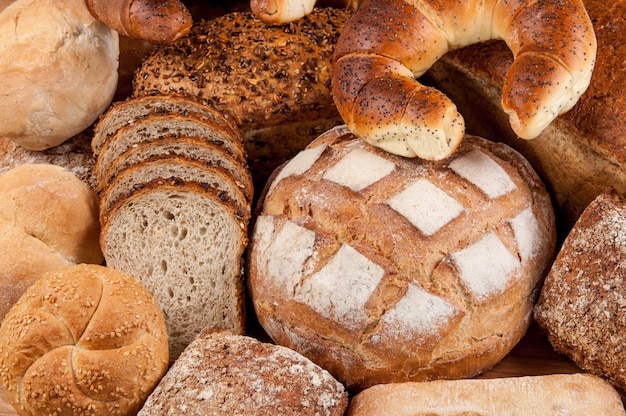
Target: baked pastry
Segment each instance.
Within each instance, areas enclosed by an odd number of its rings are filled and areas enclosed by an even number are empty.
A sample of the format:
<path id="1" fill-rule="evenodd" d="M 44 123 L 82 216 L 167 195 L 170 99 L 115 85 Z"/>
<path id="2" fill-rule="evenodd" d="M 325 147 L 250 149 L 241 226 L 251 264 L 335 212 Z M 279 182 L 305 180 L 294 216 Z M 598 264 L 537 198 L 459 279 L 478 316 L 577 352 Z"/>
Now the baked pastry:
<path id="1" fill-rule="evenodd" d="M 347 416 L 382 416 L 386 415 L 403 416 L 425 415 L 434 416 L 469 415 L 551 415 L 586 416 L 591 415 L 618 416 L 626 414 L 620 395 L 612 386 L 599 378 L 588 374 L 580 373 L 488 379 L 460 380 L 441 380 L 429 382 L 405 383 L 374 386 L 353 397 Z"/>
<path id="2" fill-rule="evenodd" d="M 0 82 L 0 137 L 7 138 L 28 149 L 42 150 L 57 146 L 90 126 L 110 104 L 117 87 L 118 76 L 119 38 L 117 33 L 93 18 L 82 0 L 17 0 L 0 12 Z"/>
<path id="3" fill-rule="evenodd" d="M 132 277 L 99 265 L 80 264 L 49 272 L 29 288 L 6 316 L 0 328 L 0 380 L 15 409 L 22 415 L 65 415 L 88 414 L 113 415 L 134 415 L 168 368 L 167 337 L 161 311 L 147 290 Z"/>
<path id="4" fill-rule="evenodd" d="M 220 196 L 220 192 L 206 184 L 172 178 L 154 180 L 134 189 L 113 205 L 102 221 L 101 244 L 107 266 L 136 277 L 145 285 L 155 298 L 164 313 L 170 342 L 170 362 L 174 361 L 191 341 L 206 325 L 218 325 L 230 329 L 233 333 L 242 334 L 245 328 L 245 303 L 242 270 L 243 254 L 248 242 L 247 228 L 250 214 Z"/>
<path id="5" fill-rule="evenodd" d="M 163 1 L 135 0 L 84 0 L 91 14 L 97 19 L 113 29 L 120 34 L 135 39 L 144 40 L 154 44 L 169 43 L 187 34 L 192 26 L 193 20 L 191 15 L 183 3 L 177 0 Z"/>
<path id="6" fill-rule="evenodd" d="M 103 257 L 99 244 L 100 227 L 98 213 L 98 198 L 94 191 L 71 172 L 62 167 L 49 164 L 24 164 L 11 169 L 0 175 L 0 266 L 0 320 L 4 317 L 11 307 L 22 295 L 26 290 L 46 272 L 79 263 L 102 263 Z"/>
<path id="7" fill-rule="evenodd" d="M 541 328 L 547 332 L 548 339 L 556 351 L 566 355 L 583 370 L 602 376 L 614 384 L 622 391 L 626 391 L 626 377 L 624 373 L 625 343 L 623 335 L 626 327 L 626 312 L 623 307 L 626 293 L 623 282 L 626 277 L 626 237 L 624 233 L 626 221 L 626 199 L 613 192 L 600 194 L 583 212 L 566 238 L 547 276 L 534 312 L 535 319 Z"/>
<path id="8" fill-rule="evenodd" d="M 341 122 L 331 95 L 331 60 L 336 40 L 351 12 L 345 9 L 319 8 L 295 22 L 279 26 L 265 24 L 249 12 L 234 12 L 212 19 L 196 22 L 189 35 L 167 46 L 160 47 L 147 57 L 135 75 L 133 95 L 182 93 L 200 98 L 232 118 L 240 127 L 256 188 L 260 189 L 274 169 L 282 162 L 292 157 L 320 134 Z"/>
<path id="9" fill-rule="evenodd" d="M 524 155 L 538 172 L 554 199 L 564 236 L 590 202 L 611 186 L 622 194 L 626 194 L 626 125 L 622 119 L 626 109 L 626 68 L 624 61 L 626 46 L 623 40 L 626 35 L 626 1 L 584 0 L 584 4 L 593 24 L 597 40 L 596 62 L 589 87 L 570 111 L 556 118 L 535 140 L 522 140 L 512 131 L 500 102 L 504 80 L 514 58 L 503 42 L 495 41 L 474 45 L 448 53 L 432 66 L 425 76 L 425 82 L 438 88 L 450 97 L 466 120 L 467 131 L 492 140 L 504 142 Z"/>
<path id="10" fill-rule="evenodd" d="M 294 351 L 274 344 L 260 342 L 254 338 L 234 334 L 227 330 L 209 327 L 199 334 L 175 362 L 148 399 L 138 415 L 154 416 L 161 415 L 201 416 L 208 415 L 295 415 L 303 416 L 344 415 L 347 407 L 348 395 L 344 387 L 326 371 Z"/>
<path id="11" fill-rule="evenodd" d="M 359 390 L 378 383 L 468 377 L 482 373 L 501 360 L 523 336 L 530 322 L 538 286 L 551 261 L 555 245 L 554 213 L 545 188 L 526 160 L 511 148 L 476 137 L 466 137 L 458 152 L 445 161 L 433 162 L 396 156 L 363 142 L 341 126 L 324 134 L 277 171 L 267 186 L 251 238 L 247 271 L 252 302 L 261 325 L 276 343 L 293 348 L 326 369 L 351 390 Z"/>
<path id="12" fill-rule="evenodd" d="M 424 86 L 417 79 L 448 51 L 491 39 L 503 39 L 511 50 L 515 59 L 505 77 L 501 96 L 502 106 L 514 131 L 525 139 L 535 138 L 555 117 L 569 110 L 588 86 L 594 65 L 596 52 L 596 40 L 593 27 L 581 0 L 555 0 L 536 2 L 506 1 L 455 1 L 365 0 L 346 25 L 337 42 L 333 66 L 332 81 L 333 98 L 343 119 L 354 134 L 371 144 L 402 156 L 439 160 L 453 153 L 462 139 L 465 131 L 463 118 L 452 101 L 437 89 Z"/>

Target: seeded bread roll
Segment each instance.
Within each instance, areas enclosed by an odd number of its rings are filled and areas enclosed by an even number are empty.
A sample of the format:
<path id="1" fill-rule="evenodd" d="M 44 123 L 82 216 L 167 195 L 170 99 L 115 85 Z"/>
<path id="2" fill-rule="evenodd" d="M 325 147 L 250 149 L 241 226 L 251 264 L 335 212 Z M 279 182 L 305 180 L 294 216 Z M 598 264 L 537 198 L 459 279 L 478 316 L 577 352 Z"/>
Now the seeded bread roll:
<path id="1" fill-rule="evenodd" d="M 248 284 L 257 316 L 264 329 L 278 344 L 291 347 L 326 369 L 353 391 L 379 383 L 465 377 L 478 375 L 500 361 L 522 337 L 528 327 L 538 285 L 551 261 L 555 245 L 554 215 L 547 191 L 527 161 L 511 148 L 468 135 L 457 153 L 446 161 L 432 162 L 395 156 L 359 140 L 343 126 L 327 132 L 280 169 L 270 181 L 251 238 L 248 265 Z"/>
<path id="2" fill-rule="evenodd" d="M 626 44 L 623 40 L 626 36 L 626 1 L 584 0 L 584 4 L 593 24 L 597 40 L 596 62 L 589 87 L 570 111 L 558 117 L 535 139 L 528 141 L 520 139 L 511 129 L 500 102 L 505 75 L 514 58 L 503 42 L 490 42 L 472 46 L 449 53 L 431 67 L 426 76 L 428 84 L 436 86 L 453 100 L 466 121 L 468 132 L 506 143 L 524 155 L 542 178 L 555 200 L 559 219 L 565 235 L 588 204 L 610 186 L 622 193 L 626 194 L 626 124 L 623 117 L 626 112 Z"/>
<path id="3" fill-rule="evenodd" d="M 11 402 L 20 415 L 67 415 L 88 414 L 111 415 L 134 415 L 167 369 L 168 358 L 167 339 L 163 317 L 155 301 L 142 285 L 132 277 L 99 265 L 80 264 L 49 272 L 27 290 L 5 318 L 0 329 L 0 380 Z"/>
<path id="4" fill-rule="evenodd" d="M 255 183 L 261 186 L 276 167 L 302 149 L 314 138 L 331 127 L 340 123 L 340 118 L 332 99 L 330 89 L 331 60 L 335 43 L 350 13 L 347 9 L 317 8 L 308 15 L 294 22 L 280 26 L 266 25 L 250 12 L 236 12 L 196 23 L 188 36 L 168 46 L 160 47 L 144 60 L 134 79 L 134 95 L 151 95 L 157 93 L 184 93 L 205 100 L 233 118 L 241 128 Z"/>
<path id="5" fill-rule="evenodd" d="M 626 330 L 626 289 L 624 283 L 626 276 L 626 199 L 614 192 L 601 194 L 585 209 L 566 238 L 547 277 L 534 313 L 537 323 L 547 332 L 549 341 L 557 352 L 567 355 L 582 369 L 606 378 L 622 391 L 626 391 L 626 375 L 623 370 L 626 357 L 626 342 L 623 335 Z"/>
<path id="6" fill-rule="evenodd" d="M 102 263 L 103 257 L 99 244 L 100 227 L 98 217 L 98 199 L 94 190 L 80 180 L 71 172 L 62 167 L 49 164 L 24 164 L 9 170 L 0 176 L 0 321 L 27 288 L 46 272 L 79 263 Z"/>
<path id="7" fill-rule="evenodd" d="M 148 399 L 138 416 L 179 415 L 183 416 L 226 415 L 254 415 L 343 416 L 347 407 L 348 397 L 345 388 L 326 371 L 294 351 L 274 344 L 260 342 L 248 336 L 236 335 L 227 330 L 207 327 L 192 342 L 173 365 Z"/>

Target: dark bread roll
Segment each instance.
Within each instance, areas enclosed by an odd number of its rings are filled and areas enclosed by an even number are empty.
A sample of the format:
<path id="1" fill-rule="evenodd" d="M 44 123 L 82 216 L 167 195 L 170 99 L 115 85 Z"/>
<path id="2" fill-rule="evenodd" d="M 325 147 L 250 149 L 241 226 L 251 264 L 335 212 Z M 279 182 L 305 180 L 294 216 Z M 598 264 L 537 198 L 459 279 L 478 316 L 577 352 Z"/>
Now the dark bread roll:
<path id="1" fill-rule="evenodd" d="M 248 336 L 236 335 L 228 330 L 206 327 L 194 340 L 179 357 L 148 399 L 138 416 L 179 415 L 189 416 L 220 415 L 255 415 L 342 416 L 347 409 L 348 397 L 344 387 L 327 372 L 296 352 L 287 348 L 259 341 Z"/>
<path id="2" fill-rule="evenodd" d="M 457 153 L 446 161 L 430 162 L 393 155 L 359 140 L 342 125 L 324 134 L 277 171 L 268 184 L 251 237 L 248 264 L 248 282 L 255 311 L 265 331 L 279 344 L 293 348 L 331 372 L 351 389 L 358 390 L 378 383 L 476 376 L 500 361 L 521 338 L 529 326 L 538 286 L 552 259 L 555 243 L 554 215 L 547 191 L 526 160 L 507 146 L 468 135 Z"/>
<path id="3" fill-rule="evenodd" d="M 605 378 L 626 393 L 626 375 L 623 370 L 626 357 L 626 342 L 623 335 L 626 330 L 626 240 L 626 199 L 614 192 L 607 192 L 599 195 L 583 212 L 566 238 L 546 278 L 534 315 L 537 322 L 548 334 L 548 339 L 556 351 L 569 357 L 582 369 Z"/>

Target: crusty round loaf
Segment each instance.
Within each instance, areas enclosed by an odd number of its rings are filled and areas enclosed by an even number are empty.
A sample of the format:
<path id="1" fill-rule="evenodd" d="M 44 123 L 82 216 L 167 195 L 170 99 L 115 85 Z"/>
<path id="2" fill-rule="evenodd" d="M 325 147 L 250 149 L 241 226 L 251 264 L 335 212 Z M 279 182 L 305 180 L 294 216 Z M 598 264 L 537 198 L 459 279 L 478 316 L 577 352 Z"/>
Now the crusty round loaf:
<path id="1" fill-rule="evenodd" d="M 119 38 L 118 34 L 92 17 L 83 0 L 17 0 L 0 13 L 0 85 L 2 93 L 0 100 L 0 137 L 9 138 L 24 147 L 33 150 L 43 150 L 56 146 L 90 126 L 111 102 L 117 87 L 118 76 Z"/>
<path id="2" fill-rule="evenodd" d="M 24 164 L 9 170 L 0 176 L 0 321 L 30 285 L 34 283 L 45 272 L 78 263 L 102 263 L 103 257 L 99 243 L 100 227 L 98 213 L 98 198 L 94 190 L 65 168 L 49 164 Z"/>
<path id="3" fill-rule="evenodd" d="M 433 162 L 396 156 L 358 140 L 343 125 L 324 134 L 276 172 L 268 185 L 251 238 L 248 265 L 248 280 L 255 311 L 264 329 L 279 344 L 291 347 L 319 364 L 354 391 L 379 383 L 475 376 L 499 362 L 522 337 L 529 325 L 538 285 L 552 258 L 555 245 L 554 215 L 549 196 L 540 180 L 526 160 L 507 146 L 468 135 L 457 153 L 445 161 Z"/>
<path id="4" fill-rule="evenodd" d="M 75 415 L 80 414 L 111 415 L 134 415 L 168 368 L 168 350 L 164 319 L 158 305 L 144 287 L 132 277 L 99 265 L 80 264 L 49 272 L 27 290 L 5 318 L 0 329 L 0 380 L 15 409 L 22 415 Z"/>
<path id="5" fill-rule="evenodd" d="M 344 415 L 348 401 L 348 396 L 343 385 L 333 378 L 329 373 L 296 352 L 284 347 L 259 341 L 248 336 L 236 335 L 229 331 L 208 326 L 197 336 L 176 361 L 147 400 L 139 415 L 151 416 L 164 415 L 170 416 L 241 415 L 290 415 L 305 416 Z"/>
<path id="6" fill-rule="evenodd" d="M 626 287 L 624 283 L 626 276 L 626 199 L 615 192 L 605 192 L 596 197 L 582 213 L 566 238 L 547 276 L 534 312 L 535 320 L 546 331 L 549 341 L 556 351 L 567 356 L 582 369 L 607 379 L 622 391 L 626 391 L 626 375 L 623 368 L 626 357 L 626 342 L 624 335 L 626 328 Z"/>

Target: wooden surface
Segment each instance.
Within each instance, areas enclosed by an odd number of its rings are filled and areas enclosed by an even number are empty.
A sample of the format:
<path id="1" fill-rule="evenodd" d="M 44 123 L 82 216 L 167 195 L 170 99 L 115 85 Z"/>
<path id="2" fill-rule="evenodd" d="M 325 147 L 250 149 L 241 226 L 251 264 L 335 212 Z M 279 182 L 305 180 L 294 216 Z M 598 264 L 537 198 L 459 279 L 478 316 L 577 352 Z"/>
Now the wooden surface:
<path id="1" fill-rule="evenodd" d="M 526 335 L 507 357 L 498 364 L 491 370 L 478 378 L 491 378 L 515 376 L 523 376 L 579 372 L 582 371 L 572 363 L 568 358 L 556 353 L 552 348 L 546 338 L 537 327 L 533 324 Z M 0 390 L 0 416 L 13 416 L 17 415 L 9 403 L 4 393 Z"/>

